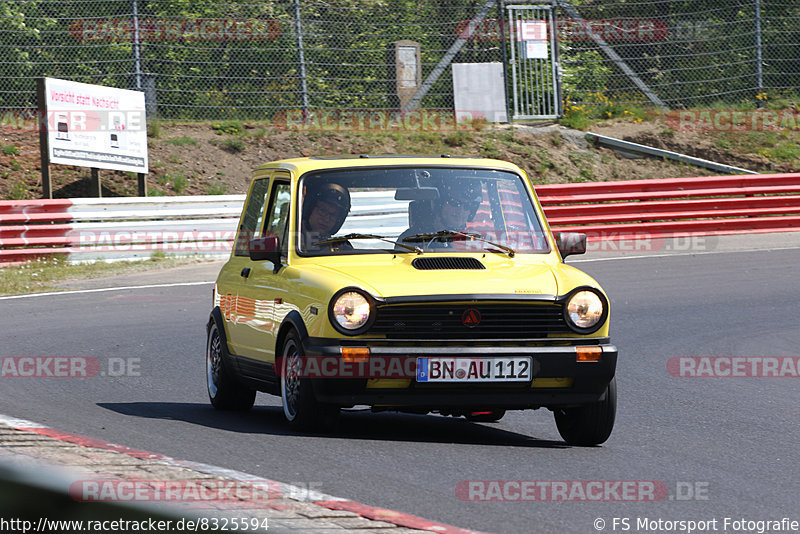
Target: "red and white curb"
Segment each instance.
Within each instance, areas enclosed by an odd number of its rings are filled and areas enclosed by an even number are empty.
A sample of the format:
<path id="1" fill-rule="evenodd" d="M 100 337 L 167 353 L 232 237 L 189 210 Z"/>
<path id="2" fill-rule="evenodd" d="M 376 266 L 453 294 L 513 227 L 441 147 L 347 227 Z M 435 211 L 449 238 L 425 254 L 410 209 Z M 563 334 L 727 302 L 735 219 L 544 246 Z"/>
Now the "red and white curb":
<path id="1" fill-rule="evenodd" d="M 137 459 L 150 461 L 165 465 L 187 468 L 203 473 L 243 482 L 258 482 L 281 487 L 285 494 L 299 496 L 293 500 L 309 502 L 328 509 L 354 512 L 367 519 L 386 522 L 401 527 L 445 534 L 480 534 L 476 531 L 468 530 L 432 521 L 416 516 L 388 509 L 363 504 L 349 500 L 317 492 L 309 492 L 297 487 L 239 471 L 212 465 L 173 458 L 160 454 L 115 444 L 89 437 L 53 429 L 39 423 L 0 414 L 0 423 L 16 430 L 33 433 L 83 447 L 103 450 L 126 455 Z"/>

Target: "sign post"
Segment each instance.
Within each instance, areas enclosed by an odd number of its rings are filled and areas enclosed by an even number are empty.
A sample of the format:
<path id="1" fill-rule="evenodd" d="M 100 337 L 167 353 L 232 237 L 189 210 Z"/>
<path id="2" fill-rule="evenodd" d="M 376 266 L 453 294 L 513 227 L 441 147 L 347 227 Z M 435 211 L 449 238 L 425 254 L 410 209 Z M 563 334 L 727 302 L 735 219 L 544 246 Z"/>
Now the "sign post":
<path id="1" fill-rule="evenodd" d="M 45 78 L 37 78 L 37 97 L 38 115 L 37 115 L 40 149 L 40 166 L 41 170 L 43 198 L 48 199 L 52 199 L 52 185 L 49 171 L 47 114 L 47 110 L 45 94 Z"/>

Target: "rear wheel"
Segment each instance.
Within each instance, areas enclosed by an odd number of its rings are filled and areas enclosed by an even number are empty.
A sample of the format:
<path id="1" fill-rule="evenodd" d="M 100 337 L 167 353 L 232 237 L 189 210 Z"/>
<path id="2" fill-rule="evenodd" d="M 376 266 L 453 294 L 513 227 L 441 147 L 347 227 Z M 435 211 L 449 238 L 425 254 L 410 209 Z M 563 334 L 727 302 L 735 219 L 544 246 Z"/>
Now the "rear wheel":
<path id="1" fill-rule="evenodd" d="M 302 349 L 296 331 L 292 330 L 287 335 L 282 348 L 280 366 L 281 394 L 284 416 L 291 426 L 301 430 L 315 430 L 325 427 L 333 426 L 339 414 L 339 407 L 320 403 L 316 399 L 310 378 L 302 378 Z"/>
<path id="2" fill-rule="evenodd" d="M 598 445 L 606 441 L 610 435 L 614 426 L 616 409 L 616 378 L 613 378 L 607 387 L 604 399 L 599 402 L 574 408 L 558 409 L 554 411 L 555 420 L 561 437 L 570 445 L 587 446 Z"/>
<path id="3" fill-rule="evenodd" d="M 256 395 L 255 391 L 239 383 L 230 370 L 230 360 L 223 344 L 215 321 L 212 320 L 208 333 L 206 353 L 207 387 L 210 400 L 214 408 L 222 410 L 235 410 L 244 411 L 252 408 Z"/>

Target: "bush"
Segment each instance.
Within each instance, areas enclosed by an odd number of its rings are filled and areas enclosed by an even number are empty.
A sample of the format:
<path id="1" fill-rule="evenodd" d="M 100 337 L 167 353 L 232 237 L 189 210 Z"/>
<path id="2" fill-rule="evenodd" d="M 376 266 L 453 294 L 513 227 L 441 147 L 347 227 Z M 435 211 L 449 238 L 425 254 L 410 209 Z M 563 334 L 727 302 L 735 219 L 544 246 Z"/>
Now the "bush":
<path id="1" fill-rule="evenodd" d="M 167 139 L 165 142 L 176 146 L 192 145 L 196 145 L 197 141 L 194 139 L 185 135 L 184 136 L 176 138 Z"/>
<path id="2" fill-rule="evenodd" d="M 147 136 L 154 138 L 159 138 L 161 134 L 161 125 L 159 121 L 155 120 L 151 120 L 147 122 Z"/>
<path id="3" fill-rule="evenodd" d="M 183 193 L 188 186 L 189 182 L 188 178 L 182 174 L 179 174 L 172 178 L 172 186 L 174 191 L 178 194 Z"/>
<path id="4" fill-rule="evenodd" d="M 221 144 L 224 149 L 230 151 L 228 152 L 237 153 L 243 151 L 246 147 L 245 143 L 239 138 L 229 138 L 224 140 Z"/>
<path id="5" fill-rule="evenodd" d="M 219 181 L 216 181 L 208 185 L 207 190 L 207 195 L 224 195 L 226 192 L 227 186 L 223 183 Z"/>
<path id="6" fill-rule="evenodd" d="M 243 132 L 243 126 L 241 122 L 236 120 L 231 120 L 218 123 L 215 123 L 210 126 L 220 134 L 239 135 Z"/>

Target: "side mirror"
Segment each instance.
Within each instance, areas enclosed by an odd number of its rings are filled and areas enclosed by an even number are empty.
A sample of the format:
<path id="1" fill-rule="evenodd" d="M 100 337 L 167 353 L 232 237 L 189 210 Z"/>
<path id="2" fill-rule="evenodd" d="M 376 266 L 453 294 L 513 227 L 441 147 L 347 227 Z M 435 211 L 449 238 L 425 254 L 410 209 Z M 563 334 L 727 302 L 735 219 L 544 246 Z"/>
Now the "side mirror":
<path id="1" fill-rule="evenodd" d="M 280 266 L 280 260 L 281 256 L 278 236 L 268 236 L 255 239 L 251 239 L 249 243 L 249 256 L 252 261 L 269 261 L 275 264 L 276 268 Z"/>
<path id="2" fill-rule="evenodd" d="M 586 250 L 587 235 L 583 233 L 563 232 L 556 232 L 554 235 L 557 247 L 563 259 L 570 255 L 584 254 Z"/>

